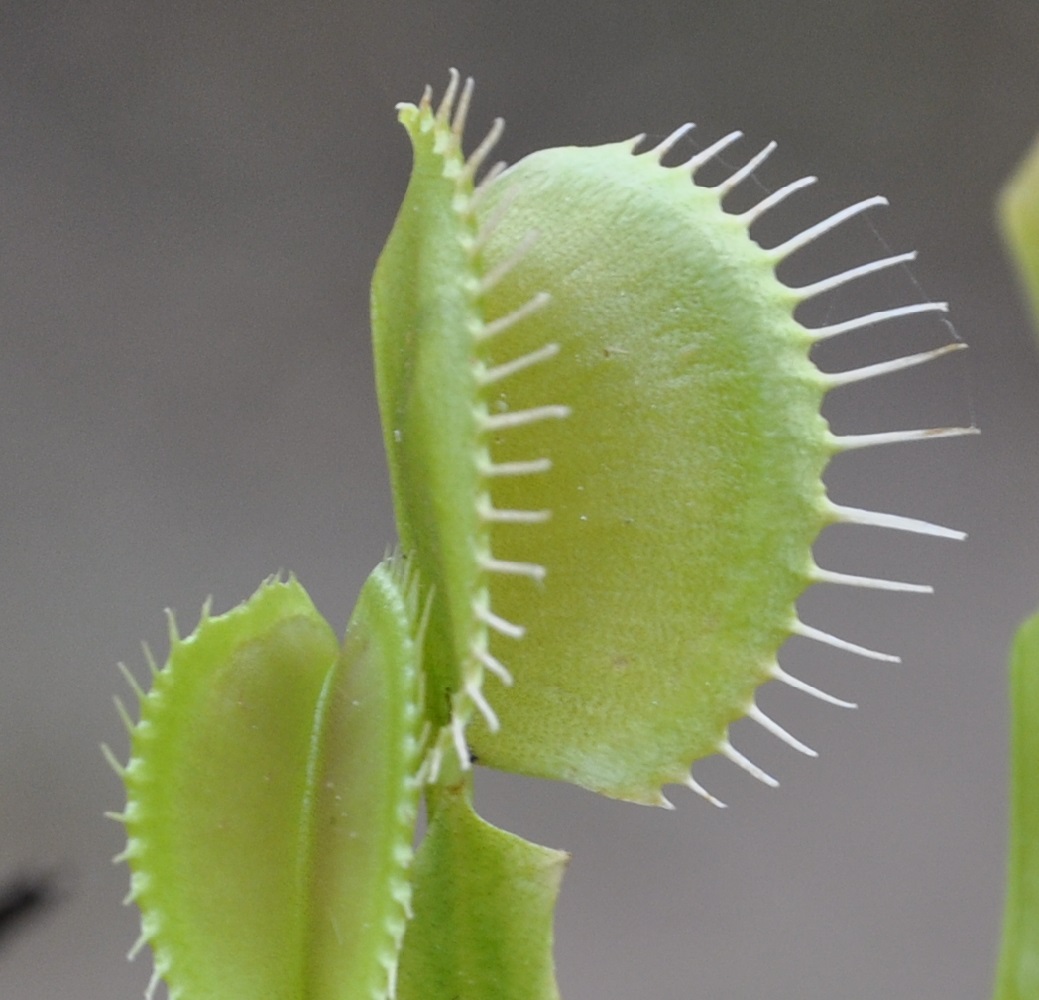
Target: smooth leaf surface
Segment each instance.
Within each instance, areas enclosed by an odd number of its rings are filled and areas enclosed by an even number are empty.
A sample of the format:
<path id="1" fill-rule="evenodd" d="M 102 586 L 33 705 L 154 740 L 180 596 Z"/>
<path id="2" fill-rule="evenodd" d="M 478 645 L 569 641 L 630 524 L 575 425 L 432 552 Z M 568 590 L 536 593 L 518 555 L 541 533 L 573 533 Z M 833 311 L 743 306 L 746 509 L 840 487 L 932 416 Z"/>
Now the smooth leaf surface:
<path id="1" fill-rule="evenodd" d="M 363 590 L 342 647 L 296 580 L 267 582 L 247 603 L 219 617 L 204 616 L 193 636 L 173 639 L 169 661 L 142 702 L 140 722 L 132 730 L 132 756 L 125 770 L 127 846 L 125 854 L 133 873 L 131 895 L 142 910 L 142 937 L 154 950 L 156 976 L 166 979 L 171 997 L 187 1000 L 323 1000 L 386 997 L 390 991 L 409 895 L 407 876 L 415 820 L 418 713 L 411 614 L 396 573 L 385 565 L 376 568 Z"/>
<path id="2" fill-rule="evenodd" d="M 406 931 L 400 969 L 399 1000 L 558 1000 L 552 955 L 553 911 L 568 855 L 529 842 L 490 825 L 474 813 L 464 787 L 439 787 L 432 797 L 433 816 L 415 861 L 414 916 Z"/>

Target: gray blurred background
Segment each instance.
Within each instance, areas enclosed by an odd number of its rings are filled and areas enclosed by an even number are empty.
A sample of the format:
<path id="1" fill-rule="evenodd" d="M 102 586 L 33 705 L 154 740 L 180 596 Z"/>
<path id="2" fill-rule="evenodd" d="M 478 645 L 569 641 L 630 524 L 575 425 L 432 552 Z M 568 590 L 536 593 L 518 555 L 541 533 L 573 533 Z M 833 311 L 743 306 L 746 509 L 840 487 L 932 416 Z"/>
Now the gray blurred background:
<path id="1" fill-rule="evenodd" d="M 702 762 L 696 775 L 731 806 L 723 813 L 680 791 L 675 814 L 615 803 L 563 786 L 481 773 L 476 802 L 492 821 L 574 855 L 557 916 L 557 964 L 564 1000 L 975 998 L 988 993 L 1001 905 L 1005 798 L 1005 653 L 1014 624 L 1039 602 L 1039 369 L 1024 312 L 992 227 L 991 198 L 1039 127 L 1039 6 L 1022 0 L 799 2 L 776 0 L 508 3 L 474 0 L 278 4 L 14 0 L 0 4 L 0 554 L 0 876 L 52 871 L 65 898 L 0 950 L 2 1000 L 138 998 L 150 973 L 147 957 L 126 964 L 137 915 L 120 907 L 128 873 L 109 864 L 123 837 L 100 813 L 123 802 L 97 744 L 126 745 L 110 698 L 126 691 L 114 663 L 142 670 L 141 639 L 165 655 L 164 607 L 190 629 L 207 594 L 226 610 L 277 568 L 295 571 L 333 623 L 344 623 L 359 586 L 394 535 L 373 390 L 367 315 L 368 280 L 406 184 L 410 153 L 393 104 L 444 87 L 451 64 L 478 79 L 470 142 L 500 114 L 509 125 L 499 153 L 510 161 L 541 146 L 663 135 L 688 118 L 700 125 L 678 152 L 690 154 L 733 127 L 749 136 L 725 156 L 735 166 L 772 137 L 781 147 L 758 178 L 769 189 L 808 172 L 822 179 L 762 225 L 761 240 L 777 241 L 852 201 L 883 192 L 892 203 L 798 256 L 783 275 L 801 282 L 894 250 L 920 249 L 918 265 L 816 302 L 805 321 L 819 322 L 898 302 L 950 299 L 956 328 L 973 350 L 923 369 L 839 391 L 826 410 L 838 432 L 979 421 L 984 436 L 843 456 L 827 476 L 836 500 L 937 520 L 972 532 L 962 545 L 856 527 L 831 530 L 818 545 L 819 562 L 837 569 L 936 583 L 934 598 L 814 589 L 802 602 L 808 622 L 904 656 L 896 667 L 793 641 L 782 656 L 788 669 L 862 706 L 848 713 L 785 690 L 764 692 L 763 706 L 822 754 L 809 761 L 742 723 L 735 742 L 783 782 L 772 792 L 724 761 Z M 950 333 L 934 319 L 850 336 L 817 355 L 821 367 L 844 368 L 944 342 Z"/>

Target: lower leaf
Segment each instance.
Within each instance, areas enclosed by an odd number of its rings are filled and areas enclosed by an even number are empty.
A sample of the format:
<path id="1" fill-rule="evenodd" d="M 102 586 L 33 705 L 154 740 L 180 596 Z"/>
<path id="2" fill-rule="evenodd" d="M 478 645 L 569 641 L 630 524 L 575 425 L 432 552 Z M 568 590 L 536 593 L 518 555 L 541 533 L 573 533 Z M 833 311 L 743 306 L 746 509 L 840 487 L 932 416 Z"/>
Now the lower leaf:
<path id="1" fill-rule="evenodd" d="M 414 869 L 414 916 L 407 928 L 401 960 L 398 1000 L 559 1000 L 552 955 L 554 907 L 568 855 L 527 841 L 490 825 L 473 812 L 468 788 L 460 785 L 433 789 L 430 799 L 431 817 L 428 832 L 417 854 Z"/>
<path id="2" fill-rule="evenodd" d="M 1003 938 L 995 991 L 995 1000 L 1032 1000 L 1039 995 L 1039 614 L 1024 623 L 1016 638 L 1011 655 L 1011 754 L 1010 831 Z"/>

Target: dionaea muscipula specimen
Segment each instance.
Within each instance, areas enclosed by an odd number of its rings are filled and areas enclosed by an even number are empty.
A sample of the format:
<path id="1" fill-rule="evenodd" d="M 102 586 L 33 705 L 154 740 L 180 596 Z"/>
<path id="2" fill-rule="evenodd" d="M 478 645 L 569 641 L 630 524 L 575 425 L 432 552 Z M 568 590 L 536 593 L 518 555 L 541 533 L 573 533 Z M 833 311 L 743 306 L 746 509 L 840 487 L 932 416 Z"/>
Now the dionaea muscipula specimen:
<path id="1" fill-rule="evenodd" d="M 378 391 L 399 533 L 398 554 L 373 572 L 340 644 L 296 582 L 269 581 L 247 604 L 172 641 L 171 658 L 142 697 L 125 778 L 131 895 L 143 910 L 143 934 L 174 997 L 227 999 L 388 997 L 542 1000 L 556 995 L 551 959 L 551 913 L 565 857 L 488 826 L 471 809 L 470 758 L 499 769 L 570 781 L 612 797 L 665 806 L 664 785 L 682 783 L 720 805 L 691 775 L 694 761 L 719 752 L 770 785 L 775 781 L 730 744 L 729 725 L 748 716 L 801 752 L 814 753 L 755 706 L 756 688 L 775 679 L 837 705 L 841 701 L 797 679 L 776 661 L 785 639 L 798 634 L 870 657 L 894 660 L 799 621 L 796 598 L 815 582 L 923 593 L 928 586 L 867 578 L 814 562 L 811 547 L 823 528 L 838 522 L 957 538 L 961 533 L 914 519 L 839 505 L 828 499 L 821 474 L 835 452 L 969 431 L 955 428 L 834 436 L 819 411 L 831 389 L 939 357 L 961 343 L 841 373 L 821 372 L 809 353 L 824 338 L 946 306 L 915 302 L 811 330 L 793 317 L 799 303 L 912 257 L 896 254 L 795 289 L 777 280 L 776 266 L 802 246 L 883 199 L 867 199 L 770 249 L 751 237 L 754 220 L 813 179 L 795 181 L 736 213 L 724 201 L 771 153 L 771 144 L 717 184 L 698 184 L 699 170 L 740 137 L 734 132 L 676 167 L 663 163 L 691 126 L 652 146 L 643 140 L 541 151 L 508 168 L 486 165 L 501 123 L 467 156 L 462 137 L 473 88 L 453 74 L 445 96 L 398 108 L 415 153 L 411 182 L 373 281 L 372 314 Z M 430 825 L 415 860 L 411 854 L 417 798 L 425 789 Z"/>

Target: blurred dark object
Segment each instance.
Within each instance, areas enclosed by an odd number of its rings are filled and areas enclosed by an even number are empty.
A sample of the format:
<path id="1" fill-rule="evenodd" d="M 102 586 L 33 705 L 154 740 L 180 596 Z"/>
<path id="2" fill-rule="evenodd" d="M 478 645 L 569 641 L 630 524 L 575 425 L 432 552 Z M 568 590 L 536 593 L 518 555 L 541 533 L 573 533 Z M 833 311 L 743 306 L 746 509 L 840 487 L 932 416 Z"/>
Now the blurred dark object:
<path id="1" fill-rule="evenodd" d="M 58 900 L 60 896 L 55 879 L 49 875 L 25 875 L 13 879 L 0 888 L 0 946 L 15 932 L 35 920 Z"/>

